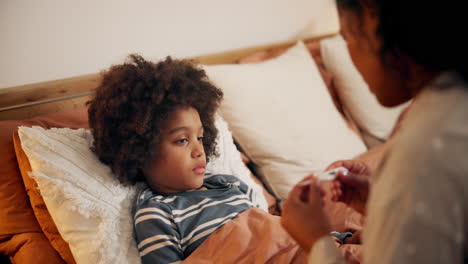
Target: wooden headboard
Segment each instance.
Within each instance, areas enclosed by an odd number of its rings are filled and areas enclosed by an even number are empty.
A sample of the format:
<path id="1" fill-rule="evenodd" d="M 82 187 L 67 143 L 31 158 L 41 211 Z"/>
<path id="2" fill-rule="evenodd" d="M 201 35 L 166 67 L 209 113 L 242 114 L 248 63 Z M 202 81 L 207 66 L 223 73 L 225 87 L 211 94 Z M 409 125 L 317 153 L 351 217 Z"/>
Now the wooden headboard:
<path id="1" fill-rule="evenodd" d="M 7 88 L 0 89 L 0 120 L 17 120 L 28 119 L 43 114 L 63 111 L 73 109 L 84 105 L 90 98 L 94 90 L 99 84 L 101 77 L 100 73 L 91 74 L 68 78 L 31 84 Z M 293 45 L 296 41 L 289 41 L 278 43 L 258 46 L 190 58 L 199 63 L 207 65 L 236 63 L 241 58 L 253 53 L 265 50 L 270 50 L 288 47 Z M 334 35 L 334 34 L 304 40 L 309 41 L 317 40 Z"/>

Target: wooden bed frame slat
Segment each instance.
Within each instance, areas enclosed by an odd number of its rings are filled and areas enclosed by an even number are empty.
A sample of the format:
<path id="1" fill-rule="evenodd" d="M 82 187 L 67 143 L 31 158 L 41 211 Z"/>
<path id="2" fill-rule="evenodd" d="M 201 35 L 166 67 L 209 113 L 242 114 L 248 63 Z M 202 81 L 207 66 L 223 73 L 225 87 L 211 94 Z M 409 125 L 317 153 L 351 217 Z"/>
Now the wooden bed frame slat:
<path id="1" fill-rule="evenodd" d="M 28 119 L 43 114 L 69 110 L 82 106 L 89 100 L 93 90 L 98 86 L 101 79 L 101 73 L 97 73 L 80 76 L 19 86 L 0 89 L 0 120 L 15 120 Z M 201 64 L 208 65 L 237 63 L 239 59 L 251 54 L 261 51 L 267 51 L 292 46 L 297 41 L 288 41 L 279 43 L 263 45 L 201 56 L 193 57 L 189 58 Z M 307 39 L 303 41 L 310 41 L 317 40 L 335 35 L 336 33 L 328 35 Z"/>
<path id="2" fill-rule="evenodd" d="M 47 103 L 43 103 L 21 108 L 3 111 L 0 111 L 0 120 L 20 120 L 29 119 L 33 117 L 45 114 L 65 111 L 74 109 L 85 105 L 86 102 L 92 98 L 89 94 L 88 96 L 84 96 L 67 100 L 60 100 Z"/>
<path id="3" fill-rule="evenodd" d="M 0 89 L 0 110 L 8 110 L 8 107 L 19 105 L 23 105 L 34 102 L 41 101 L 45 102 L 49 99 L 62 97 L 66 98 L 70 96 L 86 92 L 88 92 L 93 89 L 99 84 L 101 77 L 99 73 L 91 74 L 75 77 L 44 82 L 8 88 Z"/>

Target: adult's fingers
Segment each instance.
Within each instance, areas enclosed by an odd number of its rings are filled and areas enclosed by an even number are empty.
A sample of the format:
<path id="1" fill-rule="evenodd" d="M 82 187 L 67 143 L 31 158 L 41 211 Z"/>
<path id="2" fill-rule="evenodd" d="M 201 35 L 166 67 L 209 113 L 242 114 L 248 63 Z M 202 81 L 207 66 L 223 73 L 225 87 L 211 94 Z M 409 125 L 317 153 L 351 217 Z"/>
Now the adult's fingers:
<path id="1" fill-rule="evenodd" d="M 361 161 L 351 160 L 351 161 L 349 164 L 349 168 L 347 167 L 349 171 L 349 172 L 354 173 L 358 175 L 365 175 L 369 173 L 367 165 L 363 162 Z"/>
<path id="2" fill-rule="evenodd" d="M 309 188 L 308 195 L 308 201 L 309 203 L 313 203 L 317 202 L 321 199 L 320 188 L 320 187 L 317 180 L 314 178 L 313 178 Z"/>
<path id="3" fill-rule="evenodd" d="M 342 192 L 341 188 L 337 188 L 333 187 L 331 190 L 331 200 L 334 201 L 343 201 L 344 199 L 343 194 L 343 190 Z"/>
<path id="4" fill-rule="evenodd" d="M 360 186 L 365 185 L 368 183 L 368 179 L 365 177 L 354 174 L 353 173 L 349 173 L 346 175 L 339 173 L 335 179 L 334 181 L 338 182 L 340 187 L 341 189 L 346 188 L 346 185 L 354 186 L 356 187 Z"/>
<path id="5" fill-rule="evenodd" d="M 345 167 L 344 164 L 345 160 L 339 160 L 337 161 L 336 161 L 330 164 L 325 170 L 326 171 L 328 171 L 335 168 L 340 167 Z"/>
<path id="6" fill-rule="evenodd" d="M 363 174 L 367 174 L 368 173 L 368 169 L 366 164 L 361 161 L 355 160 L 340 160 L 334 162 L 326 168 L 326 171 L 339 167 L 345 167 L 349 172 L 361 175 Z"/>
<path id="7" fill-rule="evenodd" d="M 301 203 L 301 195 L 305 186 L 304 187 L 303 181 L 301 181 L 293 187 L 293 189 L 289 192 L 287 200 L 289 200 L 292 202 L 297 203 Z"/>
<path id="8" fill-rule="evenodd" d="M 305 177 L 295 185 L 300 185 L 302 186 L 308 182 L 310 182 L 313 177 L 314 177 L 312 173 L 311 175 L 309 175 Z"/>

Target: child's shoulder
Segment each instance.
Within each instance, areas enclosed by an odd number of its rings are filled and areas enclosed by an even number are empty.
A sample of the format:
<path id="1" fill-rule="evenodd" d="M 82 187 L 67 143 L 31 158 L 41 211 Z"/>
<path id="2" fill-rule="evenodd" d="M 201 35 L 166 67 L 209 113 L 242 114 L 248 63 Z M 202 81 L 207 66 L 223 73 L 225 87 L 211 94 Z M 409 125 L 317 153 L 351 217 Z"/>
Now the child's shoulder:
<path id="1" fill-rule="evenodd" d="M 175 197 L 171 197 L 171 196 L 167 197 L 154 192 L 150 187 L 144 189 L 138 194 L 137 199 L 137 207 L 141 208 L 144 207 L 167 207 L 170 203 L 174 201 Z"/>
<path id="2" fill-rule="evenodd" d="M 139 192 L 137 197 L 137 201 L 143 201 L 147 200 L 155 194 L 152 191 L 149 187 L 146 187 Z"/>
<path id="3" fill-rule="evenodd" d="M 169 217 L 172 215 L 172 206 L 166 201 L 164 201 L 164 197 L 156 195 L 149 187 L 145 189 L 141 190 L 137 197 L 136 201 L 136 205 L 132 211 L 135 219 L 139 216 L 152 215 L 154 214 Z"/>

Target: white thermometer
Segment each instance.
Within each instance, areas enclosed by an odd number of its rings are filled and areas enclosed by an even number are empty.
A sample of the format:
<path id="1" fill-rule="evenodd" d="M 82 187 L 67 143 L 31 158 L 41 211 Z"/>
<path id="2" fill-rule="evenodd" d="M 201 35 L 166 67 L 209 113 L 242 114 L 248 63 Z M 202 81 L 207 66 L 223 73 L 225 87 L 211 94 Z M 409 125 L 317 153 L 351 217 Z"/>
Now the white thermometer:
<path id="1" fill-rule="evenodd" d="M 345 176 L 348 172 L 348 171 L 349 170 L 344 167 L 338 167 L 331 170 L 323 172 L 314 173 L 314 175 L 318 180 L 319 182 L 324 181 L 331 181 L 335 179 L 340 171 L 344 173 Z M 299 185 L 304 186 L 308 185 L 312 182 L 309 180 L 304 182 L 303 182 Z"/>

